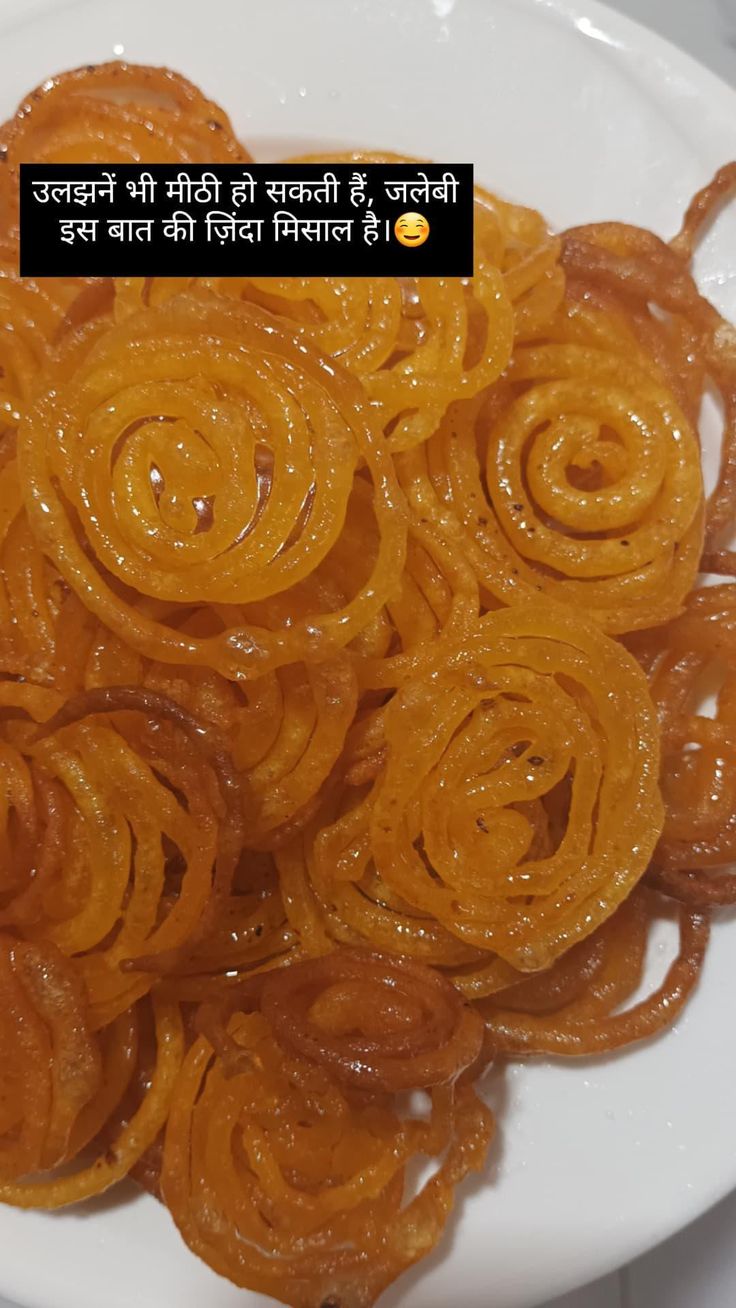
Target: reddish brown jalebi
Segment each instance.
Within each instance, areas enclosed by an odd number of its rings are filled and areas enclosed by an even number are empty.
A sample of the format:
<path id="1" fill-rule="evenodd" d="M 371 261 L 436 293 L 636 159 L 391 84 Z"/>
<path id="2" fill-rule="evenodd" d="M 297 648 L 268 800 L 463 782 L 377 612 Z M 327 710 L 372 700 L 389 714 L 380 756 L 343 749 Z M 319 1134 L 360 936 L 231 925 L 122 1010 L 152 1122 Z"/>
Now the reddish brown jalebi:
<path id="1" fill-rule="evenodd" d="M 708 913 L 682 905 L 679 912 L 679 951 L 661 984 L 646 998 L 619 1012 L 642 982 L 649 927 L 660 907 L 658 895 L 644 887 L 637 887 L 611 920 L 547 971 L 499 990 L 481 1005 L 485 1017 L 487 1053 L 521 1054 L 588 1055 L 616 1049 L 653 1034 L 675 1019 L 698 981 L 709 936 Z"/>
<path id="2" fill-rule="evenodd" d="M 736 858 L 736 587 L 724 584 L 701 589 L 689 597 L 685 613 L 667 628 L 648 637 L 649 654 L 655 658 L 651 688 L 661 723 L 664 768 L 662 785 L 667 814 L 650 877 L 664 891 L 692 907 L 736 903 L 736 876 L 731 870 Z M 708 697 L 715 697 L 714 713 L 703 713 Z"/>
<path id="3" fill-rule="evenodd" d="M 339 950 L 320 958 L 275 971 L 265 977 L 260 988 L 260 1007 L 281 1046 L 328 1069 L 338 1080 L 354 1087 L 391 1092 L 451 1083 L 478 1058 L 482 1042 L 482 1024 L 477 1014 L 464 1005 L 457 990 L 437 973 L 411 960 L 368 952 Z"/>
<path id="4" fill-rule="evenodd" d="M 463 1177 L 484 1167 L 494 1123 L 480 1095 L 491 1058 L 604 1054 L 664 1029 L 686 1002 L 703 968 L 711 907 L 736 900 L 736 588 L 726 582 L 697 590 L 700 572 L 735 577 L 736 334 L 697 290 L 689 265 L 699 233 L 736 185 L 736 165 L 727 165 L 693 201 L 672 244 L 634 226 L 603 222 L 552 235 L 540 215 L 476 189 L 474 278 L 19 278 L 18 169 L 21 162 L 247 162 L 226 114 L 177 73 L 115 62 L 47 80 L 0 130 L 0 1142 L 0 1202 L 51 1209 L 95 1196 L 129 1174 L 165 1203 L 188 1245 L 225 1277 L 298 1308 L 368 1308 L 392 1280 L 437 1244 Z M 703 396 L 714 384 L 725 412 L 718 486 L 705 504 L 697 436 Z M 647 944 L 666 917 L 676 918 L 680 944 L 664 976 L 647 983 Z M 434 1171 L 415 1193 L 410 1166 L 424 1157 Z M 398 155 L 340 155 L 356 165 Z"/>

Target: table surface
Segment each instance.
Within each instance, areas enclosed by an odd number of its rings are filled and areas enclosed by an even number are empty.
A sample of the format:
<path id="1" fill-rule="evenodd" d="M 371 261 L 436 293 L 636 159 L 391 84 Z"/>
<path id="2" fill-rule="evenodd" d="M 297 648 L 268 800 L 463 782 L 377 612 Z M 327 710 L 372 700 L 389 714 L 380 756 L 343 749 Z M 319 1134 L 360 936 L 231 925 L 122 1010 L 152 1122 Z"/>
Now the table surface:
<path id="1" fill-rule="evenodd" d="M 549 1302 L 542 1308 L 735 1308 L 736 1293 L 736 1192 L 679 1234 L 620 1271 L 579 1290 Z M 608 0 L 609 4 L 670 39 L 736 86 L 736 0 Z M 0 1308 L 17 1307 L 0 1298 Z"/>

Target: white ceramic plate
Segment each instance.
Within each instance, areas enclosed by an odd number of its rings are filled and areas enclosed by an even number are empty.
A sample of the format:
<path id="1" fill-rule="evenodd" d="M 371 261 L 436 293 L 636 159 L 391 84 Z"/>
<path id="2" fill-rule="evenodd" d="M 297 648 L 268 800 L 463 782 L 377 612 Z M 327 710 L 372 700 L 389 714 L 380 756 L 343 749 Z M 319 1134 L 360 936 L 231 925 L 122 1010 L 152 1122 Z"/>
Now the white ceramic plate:
<path id="1" fill-rule="evenodd" d="M 258 158 L 328 145 L 384 147 L 448 161 L 474 160 L 477 177 L 490 187 L 543 210 L 555 226 L 606 218 L 629 219 L 671 235 L 686 201 L 720 163 L 736 154 L 736 93 L 661 39 L 588 0 L 361 0 L 0 0 L 0 119 L 34 83 L 62 68 L 117 57 L 168 65 L 185 73 L 224 105 Z M 601 1062 L 517 1067 L 491 1090 L 500 1103 L 500 1143 L 484 1181 L 465 1190 L 458 1217 L 438 1253 L 386 1295 L 384 1308 L 444 1308 L 459 1296 L 464 1308 L 526 1308 L 614 1268 L 675 1231 L 736 1185 L 736 1044 L 731 1016 L 736 977 L 736 922 L 718 924 L 701 989 L 676 1028 L 644 1048 Z M 167 1215 L 152 1199 L 111 1196 L 89 1212 L 45 1216 L 0 1209 L 0 1292 L 29 1308 L 264 1308 L 272 1301 L 240 1292 L 208 1271 L 185 1249 Z M 698 260 L 700 282 L 719 306 L 736 319 L 736 218 L 727 215 L 713 229 Z M 663 938 L 653 949 L 652 968 L 661 973 L 669 943 Z"/>

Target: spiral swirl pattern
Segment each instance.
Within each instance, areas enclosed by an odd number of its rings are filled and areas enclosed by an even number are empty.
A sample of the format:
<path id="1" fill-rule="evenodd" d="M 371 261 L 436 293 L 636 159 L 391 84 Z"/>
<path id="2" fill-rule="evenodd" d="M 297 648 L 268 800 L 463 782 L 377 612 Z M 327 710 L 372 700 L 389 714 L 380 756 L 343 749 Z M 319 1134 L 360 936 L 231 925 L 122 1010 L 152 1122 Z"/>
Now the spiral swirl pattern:
<path id="1" fill-rule="evenodd" d="M 407 682 L 385 711 L 386 763 L 362 805 L 334 835 L 320 837 L 335 880 L 361 876 L 369 850 L 381 880 L 406 903 L 440 923 L 462 942 L 495 953 L 521 971 L 543 968 L 612 913 L 644 872 L 662 823 L 656 721 L 643 674 L 625 651 L 566 607 L 539 603 L 485 615 L 477 633 L 420 680 Z"/>
<path id="2" fill-rule="evenodd" d="M 253 676 L 308 651 L 327 653 L 351 639 L 380 608 L 392 585 L 392 570 L 401 554 L 406 527 L 392 468 L 358 391 L 325 360 L 281 328 L 244 308 L 182 297 L 163 307 L 125 321 L 95 346 L 67 386 L 42 398 L 20 432 L 19 459 L 28 512 L 61 574 L 103 622 L 146 655 L 182 662 L 208 660 L 227 674 Z M 359 592 L 338 613 L 316 613 L 274 633 L 245 625 L 223 628 L 218 611 L 268 599 L 307 580 L 337 542 L 344 523 L 359 458 L 364 461 L 373 482 L 373 507 L 379 538 L 374 568 Z M 145 616 L 145 610 L 123 601 L 107 580 L 107 574 L 157 601 L 208 605 L 220 633 L 199 638 Z M 81 525 L 96 563 L 78 540 L 74 522 Z"/>
<path id="3" fill-rule="evenodd" d="M 376 953 L 343 950 L 269 974 L 261 992 L 260 1006 L 281 1046 L 326 1068 L 340 1081 L 360 1088 L 399 1091 L 451 1082 L 479 1056 L 483 1031 L 477 1015 L 463 1005 L 457 990 L 437 973 L 421 964 Z"/>
<path id="4" fill-rule="evenodd" d="M 434 1090 L 430 1120 L 400 1119 L 383 1097 L 348 1091 L 324 1069 L 282 1051 L 262 1013 L 236 1014 L 228 1028 L 242 1055 L 240 1067 L 227 1070 L 204 1037 L 194 1043 L 179 1077 L 166 1133 L 161 1182 L 163 1197 L 188 1245 L 218 1271 L 237 1283 L 302 1308 L 333 1301 L 354 1308 L 369 1304 L 396 1276 L 438 1240 L 451 1206 L 454 1188 L 468 1171 L 480 1168 L 492 1130 L 491 1116 L 470 1088 Z M 420 1152 L 434 1159 L 446 1154 L 417 1196 L 402 1206 L 405 1167 Z"/>

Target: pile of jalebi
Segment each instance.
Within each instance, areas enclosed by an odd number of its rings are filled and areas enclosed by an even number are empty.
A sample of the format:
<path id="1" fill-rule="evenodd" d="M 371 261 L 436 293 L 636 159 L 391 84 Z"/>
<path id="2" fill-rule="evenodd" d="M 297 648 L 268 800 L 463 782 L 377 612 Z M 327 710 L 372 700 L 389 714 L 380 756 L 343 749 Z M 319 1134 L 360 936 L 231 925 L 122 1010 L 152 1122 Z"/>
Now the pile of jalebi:
<path id="1" fill-rule="evenodd" d="M 297 1308 L 364 1308 L 439 1240 L 460 1181 L 483 1167 L 494 1124 L 479 1092 L 494 1057 L 604 1053 L 662 1029 L 695 987 L 707 947 L 710 906 L 736 902 L 736 590 L 726 582 L 698 590 L 702 573 L 736 576 L 730 542 L 736 499 L 736 333 L 699 294 L 688 267 L 700 229 L 736 185 L 731 164 L 694 201 L 672 243 L 627 224 L 595 224 L 552 236 L 539 215 L 477 190 L 473 279 L 21 279 L 18 275 L 18 167 L 21 162 L 248 161 L 224 113 L 181 77 L 164 70 L 113 64 L 71 71 L 35 90 L 0 132 L 0 839 L 0 1201 L 52 1209 L 94 1196 L 130 1174 L 165 1203 L 188 1245 L 222 1275 Z M 705 504 L 697 423 L 706 386 L 719 390 L 725 415 L 719 483 Z M 638 999 L 652 924 L 675 909 L 681 945 L 662 983 Z M 408 1166 L 422 1156 L 433 1163 L 428 1180 L 412 1194 Z"/>

